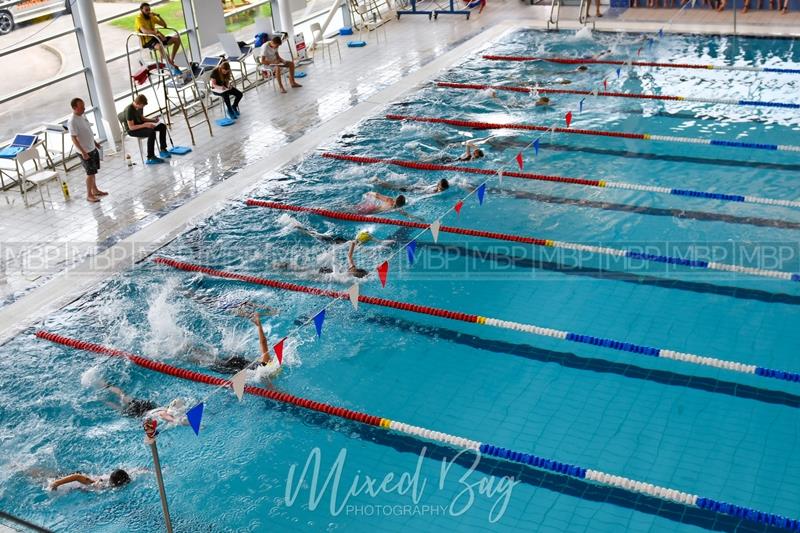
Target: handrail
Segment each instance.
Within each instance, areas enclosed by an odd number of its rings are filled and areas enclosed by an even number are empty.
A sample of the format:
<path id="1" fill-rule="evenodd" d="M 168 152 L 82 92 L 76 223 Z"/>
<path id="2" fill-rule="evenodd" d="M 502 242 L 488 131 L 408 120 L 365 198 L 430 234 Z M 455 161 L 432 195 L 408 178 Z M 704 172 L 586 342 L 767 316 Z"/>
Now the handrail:
<path id="1" fill-rule="evenodd" d="M 581 0 L 579 8 L 579 15 L 578 20 L 580 24 L 585 25 L 588 18 L 588 13 L 591 6 L 590 5 L 589 0 Z"/>
<path id="2" fill-rule="evenodd" d="M 550 12 L 548 20 L 546 24 L 546 29 L 549 30 L 551 25 L 554 25 L 556 30 L 558 30 L 558 24 L 560 16 L 560 9 L 562 5 L 562 0 L 551 0 Z M 553 17 L 555 13 L 555 21 Z"/>

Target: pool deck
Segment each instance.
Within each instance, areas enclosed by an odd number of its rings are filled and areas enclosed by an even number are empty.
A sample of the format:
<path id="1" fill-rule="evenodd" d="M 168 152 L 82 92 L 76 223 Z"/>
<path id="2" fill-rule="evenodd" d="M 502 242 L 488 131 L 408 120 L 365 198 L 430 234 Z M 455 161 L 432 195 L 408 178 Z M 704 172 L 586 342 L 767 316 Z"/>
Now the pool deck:
<path id="1" fill-rule="evenodd" d="M 370 39 L 367 48 L 346 48 L 347 37 L 340 38 L 343 61 L 320 59 L 304 69 L 309 75 L 301 80 L 305 87 L 282 96 L 267 84 L 247 92 L 241 106 L 243 115 L 236 125 L 226 128 L 214 127 L 214 137 L 201 130 L 193 153 L 173 158 L 168 165 L 127 167 L 121 155 L 107 156 L 98 175 L 99 186 L 111 194 L 98 204 L 86 203 L 81 169 L 72 170 L 66 176 L 73 199 L 65 203 L 57 187 L 50 185 L 55 204 L 25 208 L 16 188 L 1 194 L 0 230 L 3 234 L 0 285 L 0 343 L 32 324 L 39 318 L 73 300 L 104 279 L 131 266 L 203 218 L 215 212 L 256 185 L 273 171 L 308 153 L 346 129 L 429 80 L 463 56 L 514 27 L 543 28 L 550 7 L 532 6 L 517 0 L 492 1 L 486 11 L 467 20 L 460 16 L 443 16 L 433 22 L 422 16 L 404 16 L 387 24 Z M 685 12 L 675 15 L 678 10 L 640 8 L 610 12 L 597 23 L 597 30 L 614 28 L 638 31 L 729 33 L 730 12 L 723 15 L 706 11 Z M 765 35 L 800 35 L 800 14 L 772 15 L 781 25 L 749 25 Z M 578 29 L 576 8 L 564 7 L 561 16 L 561 29 Z M 172 134 L 177 144 L 190 144 L 187 130 L 177 119 Z M 211 111 L 212 119 L 222 116 L 218 106 Z M 737 30 L 746 32 L 741 17 Z M 753 20 L 767 12 L 752 12 Z M 139 154 L 133 142 L 134 161 Z"/>

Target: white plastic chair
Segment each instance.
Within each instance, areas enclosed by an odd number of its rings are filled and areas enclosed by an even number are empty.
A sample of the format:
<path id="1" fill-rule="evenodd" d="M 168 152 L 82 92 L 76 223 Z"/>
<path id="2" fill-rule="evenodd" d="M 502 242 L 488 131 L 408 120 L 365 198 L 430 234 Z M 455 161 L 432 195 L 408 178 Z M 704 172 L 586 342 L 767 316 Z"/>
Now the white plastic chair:
<path id="1" fill-rule="evenodd" d="M 37 148 L 33 147 L 17 154 L 15 159 L 17 163 L 19 172 L 23 187 L 23 199 L 26 207 L 30 205 L 27 200 L 27 184 L 32 184 L 38 189 L 43 209 L 45 200 L 40 186 L 44 185 L 47 189 L 49 202 L 53 203 L 49 187 L 50 181 L 57 181 L 60 187 L 62 183 L 60 176 L 56 171 L 47 169 L 41 162 L 40 155 Z M 29 165 L 25 164 L 33 163 Z"/>
<path id="2" fill-rule="evenodd" d="M 238 70 L 240 71 L 244 89 L 249 82 L 249 80 L 246 62 L 253 50 L 253 46 L 247 46 L 243 49 L 240 48 L 234 34 L 232 33 L 223 33 L 218 35 L 219 42 L 222 46 L 226 59 L 232 66 L 235 64 L 239 66 Z"/>
<path id="3" fill-rule="evenodd" d="M 130 158 L 130 153 L 127 147 L 126 139 L 135 139 L 137 142 L 142 163 L 145 164 L 143 143 L 147 140 L 144 138 L 130 136 L 127 123 L 118 117 L 122 131 L 121 140 L 123 156 L 127 162 Z"/>
<path id="4" fill-rule="evenodd" d="M 207 99 L 206 104 L 207 109 L 211 110 L 216 103 L 216 99 L 220 101 L 220 107 L 222 115 L 226 117 L 226 112 L 223 99 L 220 95 L 212 91 L 210 80 L 213 70 L 207 70 L 202 73 L 198 79 L 198 82 L 202 83 L 204 87 L 204 91 Z"/>
<path id="5" fill-rule="evenodd" d="M 322 56 L 325 57 L 325 50 L 331 48 L 334 44 L 336 46 L 340 62 L 342 60 L 338 39 L 333 38 L 329 39 L 324 39 L 321 27 L 318 23 L 313 23 L 310 28 L 314 39 L 314 50 L 321 46 Z M 328 51 L 328 58 L 330 63 L 332 64 L 332 56 L 329 49 Z"/>

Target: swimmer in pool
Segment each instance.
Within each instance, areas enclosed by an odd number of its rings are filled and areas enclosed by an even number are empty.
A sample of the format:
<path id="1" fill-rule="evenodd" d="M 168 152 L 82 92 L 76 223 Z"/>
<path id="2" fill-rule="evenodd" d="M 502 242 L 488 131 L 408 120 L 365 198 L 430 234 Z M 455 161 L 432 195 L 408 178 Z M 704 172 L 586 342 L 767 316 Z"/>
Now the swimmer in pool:
<path id="1" fill-rule="evenodd" d="M 407 193 L 413 192 L 423 194 L 436 194 L 446 191 L 449 187 L 449 183 L 447 179 L 442 178 L 436 183 L 432 185 L 402 185 L 379 180 L 374 180 L 373 183 L 380 188 L 398 191 L 398 192 Z"/>
<path id="2" fill-rule="evenodd" d="M 121 487 L 130 482 L 131 478 L 125 470 L 117 469 L 107 476 L 103 476 L 91 477 L 79 472 L 54 480 L 50 485 L 50 490 L 56 490 L 60 487 L 70 487 L 94 490 L 98 490 Z"/>
<path id="3" fill-rule="evenodd" d="M 110 406 L 119 411 L 126 416 L 134 418 L 140 418 L 146 413 L 158 407 L 155 403 L 149 400 L 138 399 L 128 395 L 120 388 L 107 383 L 102 383 L 102 389 L 106 390 L 118 397 L 120 403 L 105 402 Z"/>
<path id="4" fill-rule="evenodd" d="M 534 106 L 539 107 L 552 107 L 550 98 L 545 96 L 541 96 L 535 103 Z"/>
<path id="5" fill-rule="evenodd" d="M 430 162 L 435 162 L 443 164 L 472 161 L 484 157 L 484 153 L 482 149 L 475 147 L 476 141 L 474 140 L 465 141 L 465 151 L 460 157 L 455 157 L 445 154 L 427 158 L 426 160 Z"/>
<path id="6" fill-rule="evenodd" d="M 236 355 L 224 360 L 217 359 L 207 367 L 213 371 L 225 374 L 234 374 L 244 369 L 248 368 L 252 365 L 252 361 L 241 356 Z M 267 341 L 261 321 L 260 313 L 254 312 L 248 317 L 256 328 L 259 341 L 260 351 L 261 351 L 260 366 L 267 366 L 272 360 L 269 350 Z M 246 311 L 242 309 L 240 316 L 247 316 Z"/>
<path id="7" fill-rule="evenodd" d="M 166 423 L 174 425 L 188 425 L 189 421 L 185 415 L 186 411 L 186 405 L 183 399 L 179 398 L 175 398 L 167 407 L 160 407 L 150 411 L 146 414 L 147 418 L 159 418 Z"/>
<path id="8" fill-rule="evenodd" d="M 347 270 L 350 275 L 357 278 L 362 278 L 368 275 L 368 271 L 358 268 L 355 264 L 353 258 L 353 254 L 357 245 L 365 245 L 368 243 L 372 243 L 382 246 L 394 243 L 394 240 L 384 240 L 375 238 L 369 231 L 360 231 L 353 240 L 344 240 L 338 237 L 335 239 L 335 244 L 350 243 L 348 254 L 348 266 Z M 275 269 L 282 270 L 286 270 L 307 275 L 311 277 L 316 277 L 316 274 L 334 274 L 336 270 L 331 266 L 325 266 L 311 269 L 307 268 L 287 262 L 277 262 L 272 265 Z M 332 237 L 323 233 L 326 237 L 326 241 Z M 312 228 L 311 232 L 316 232 Z M 343 243 L 339 240 L 345 241 Z"/>
<path id="9" fill-rule="evenodd" d="M 368 192 L 363 195 L 362 202 L 356 206 L 356 211 L 361 214 L 371 214 L 388 212 L 402 207 L 406 204 L 406 200 L 405 196 L 401 194 L 394 198 L 374 192 Z"/>

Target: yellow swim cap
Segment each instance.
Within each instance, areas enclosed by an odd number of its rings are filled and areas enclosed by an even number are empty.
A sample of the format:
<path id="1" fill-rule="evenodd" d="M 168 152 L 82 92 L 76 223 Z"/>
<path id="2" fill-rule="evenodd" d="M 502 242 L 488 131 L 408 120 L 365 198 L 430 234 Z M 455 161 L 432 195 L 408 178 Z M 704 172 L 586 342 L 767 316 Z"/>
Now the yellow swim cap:
<path id="1" fill-rule="evenodd" d="M 367 231 L 361 231 L 356 235 L 356 239 L 359 243 L 363 244 L 369 241 L 373 238 L 371 234 Z"/>

